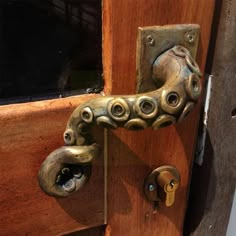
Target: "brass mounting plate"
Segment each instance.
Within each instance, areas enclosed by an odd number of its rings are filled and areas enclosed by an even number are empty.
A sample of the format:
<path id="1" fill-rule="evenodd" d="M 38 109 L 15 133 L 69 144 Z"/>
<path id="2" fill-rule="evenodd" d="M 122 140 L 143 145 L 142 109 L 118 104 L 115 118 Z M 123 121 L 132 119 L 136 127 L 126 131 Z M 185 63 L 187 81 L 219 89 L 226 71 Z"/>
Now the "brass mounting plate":
<path id="1" fill-rule="evenodd" d="M 136 59 L 137 71 L 137 86 L 136 90 L 138 94 L 139 93 L 148 92 L 157 89 L 157 87 L 152 78 L 152 66 L 156 58 L 162 53 L 176 45 L 180 45 L 183 46 L 189 50 L 194 60 L 196 57 L 200 31 L 200 26 L 196 24 L 178 24 L 176 25 L 157 26 L 143 27 L 139 27 L 138 31 L 137 46 L 137 55 Z"/>
<path id="2" fill-rule="evenodd" d="M 152 171 L 146 178 L 144 182 L 144 193 L 147 199 L 152 202 L 161 201 L 161 199 L 158 194 L 158 190 L 159 192 L 161 191 L 159 185 L 158 187 L 157 179 L 158 175 L 162 172 L 164 172 L 166 171 L 172 174 L 179 183 L 180 183 L 181 179 L 178 171 L 174 166 L 166 165 L 162 166 L 161 166 Z M 152 189 L 149 188 L 152 187 Z"/>

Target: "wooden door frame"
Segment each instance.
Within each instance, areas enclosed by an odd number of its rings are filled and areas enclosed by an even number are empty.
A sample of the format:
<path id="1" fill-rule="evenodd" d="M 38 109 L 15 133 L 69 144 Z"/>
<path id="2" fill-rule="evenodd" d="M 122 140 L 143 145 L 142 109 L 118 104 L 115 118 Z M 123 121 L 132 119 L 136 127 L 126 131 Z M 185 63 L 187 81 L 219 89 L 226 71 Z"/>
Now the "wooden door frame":
<path id="1" fill-rule="evenodd" d="M 182 235 L 183 224 L 188 196 L 188 190 L 191 173 L 199 117 L 200 103 L 194 111 L 184 122 L 156 132 L 149 130 L 142 131 L 138 133 L 134 133 L 121 129 L 114 131 L 108 131 L 108 181 L 107 186 L 108 192 L 107 215 L 108 231 L 113 235 Z M 111 94 L 131 94 L 135 93 L 136 81 L 136 71 L 135 67 L 137 27 L 144 26 L 183 23 L 198 23 L 201 27 L 200 43 L 197 56 L 197 61 L 200 65 L 202 71 L 204 72 L 210 36 L 215 1 L 179 1 L 174 4 L 166 1 L 145 1 L 143 0 L 128 2 L 124 0 L 114 1 L 104 0 L 105 20 L 106 28 L 104 29 L 105 37 L 108 41 L 104 43 L 104 52 L 105 62 L 104 66 L 110 70 L 106 75 L 112 77 Z M 176 203 L 172 208 L 168 209 L 162 207 L 156 211 L 151 204 L 144 199 L 142 187 L 144 179 L 152 169 L 165 164 L 171 164 L 177 166 L 181 172 L 182 182 L 181 191 L 178 192 Z M 179 158 L 185 162 L 180 164 Z M 108 49 L 105 44 L 109 42 Z M 158 225 L 165 226 L 167 227 L 158 227 Z"/>

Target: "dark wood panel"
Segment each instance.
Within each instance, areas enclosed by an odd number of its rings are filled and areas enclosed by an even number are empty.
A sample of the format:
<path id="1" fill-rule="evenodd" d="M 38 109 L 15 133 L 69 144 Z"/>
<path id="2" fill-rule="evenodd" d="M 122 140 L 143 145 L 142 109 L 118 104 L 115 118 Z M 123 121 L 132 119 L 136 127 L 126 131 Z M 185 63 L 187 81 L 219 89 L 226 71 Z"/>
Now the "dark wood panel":
<path id="1" fill-rule="evenodd" d="M 217 10 L 220 14 L 216 15 L 216 20 L 220 20 L 219 29 L 214 34 L 217 38 L 215 46 L 212 50 L 214 53 L 209 54 L 208 60 L 212 63 L 212 68 L 207 69 L 213 74 L 211 100 L 209 112 L 208 129 L 204 160 L 202 167 L 195 165 L 193 172 L 193 178 L 190 195 L 190 203 L 186 220 L 185 229 L 186 235 L 207 236 L 219 236 L 226 235 L 227 228 L 236 185 L 236 161 L 235 157 L 236 149 L 236 120 L 235 116 L 236 100 L 235 94 L 236 82 L 235 75 L 236 77 L 236 50 L 235 46 L 236 30 L 235 25 L 236 21 L 235 17 L 236 13 L 236 1 L 223 0 L 221 5 L 219 0 Z M 211 41 L 215 41 L 214 37 Z M 217 25 L 214 25 L 216 30 Z"/>
<path id="2" fill-rule="evenodd" d="M 125 235 L 129 236 L 136 235 L 182 235 L 183 224 L 188 196 L 188 190 L 192 164 L 199 114 L 199 105 L 192 114 L 180 124 L 156 131 L 148 130 L 137 132 L 126 131 L 121 129 L 108 134 L 108 219 L 109 231 L 112 236 L 116 236 Z M 112 17 L 110 26 L 111 34 L 110 39 L 112 42 L 112 63 L 111 72 L 113 84 L 112 85 L 112 94 L 126 94 L 135 93 L 136 81 L 136 72 L 135 68 L 136 58 L 136 44 L 137 30 L 138 26 L 158 25 L 182 23 L 198 23 L 201 27 L 201 34 L 197 60 L 201 67 L 202 71 L 204 71 L 209 40 L 214 6 L 214 1 L 194 0 L 190 1 L 178 0 L 179 1 L 135 0 L 131 1 L 123 0 L 115 1 L 110 1 L 110 6 L 109 10 Z M 144 179 L 151 170 L 163 164 L 168 164 L 175 165 L 180 172 L 181 176 L 181 185 L 177 193 L 175 205 L 168 209 L 163 206 L 157 211 L 153 210 L 153 206 L 144 199 L 143 190 L 143 183 Z"/>

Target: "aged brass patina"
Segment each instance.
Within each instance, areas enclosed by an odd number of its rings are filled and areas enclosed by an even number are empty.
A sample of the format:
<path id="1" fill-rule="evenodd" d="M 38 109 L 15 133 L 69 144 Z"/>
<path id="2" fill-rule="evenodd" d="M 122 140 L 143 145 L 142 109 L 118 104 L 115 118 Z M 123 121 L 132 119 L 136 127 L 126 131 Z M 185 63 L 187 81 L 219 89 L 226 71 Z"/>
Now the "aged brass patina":
<path id="1" fill-rule="evenodd" d="M 180 45 L 184 47 L 189 51 L 193 58 L 197 57 L 196 56 L 198 45 L 200 30 L 200 26 L 196 24 L 180 24 L 178 25 L 155 26 L 143 27 L 139 27 L 138 31 L 137 44 L 137 54 L 136 58 L 137 72 L 137 93 L 142 93 L 152 91 L 161 86 L 162 85 L 161 81 L 152 78 L 152 73 L 153 63 L 159 55 L 173 47 L 177 45 Z M 181 56 L 185 56 L 181 52 L 177 52 Z"/>
<path id="2" fill-rule="evenodd" d="M 83 169 L 84 165 L 89 163 L 98 156 L 98 147 L 94 142 L 92 136 L 89 131 L 89 127 L 93 125 L 98 125 L 107 128 L 115 129 L 121 127 L 131 130 L 140 130 L 149 127 L 156 129 L 168 126 L 183 119 L 193 108 L 201 92 L 200 71 L 189 50 L 181 45 L 176 45 L 169 48 L 156 57 L 151 61 L 150 76 L 156 84 L 155 90 L 139 94 L 123 96 L 108 96 L 96 98 L 86 102 L 77 107 L 69 119 L 64 135 L 65 146 L 51 153 L 44 162 L 39 172 L 39 183 L 43 191 L 52 196 L 64 197 L 80 189 L 89 177 L 83 173 L 77 177 L 72 172 L 70 166 L 76 165 Z M 168 198 L 167 205 L 173 204 L 174 195 L 169 193 L 169 187 L 166 187 Z M 152 37 L 148 37 L 148 46 L 153 47 L 158 43 Z M 64 172 L 69 173 L 66 178 Z M 191 26 L 187 25 L 188 31 Z M 65 167 L 67 171 L 62 171 Z M 60 181 L 63 176 L 64 180 Z M 185 33 L 183 37 L 185 40 Z"/>
<path id="3" fill-rule="evenodd" d="M 38 173 L 39 181 L 40 186 L 44 192 L 51 196 L 60 197 L 64 197 L 71 193 L 76 191 L 80 189 L 88 179 L 90 174 L 90 167 L 88 164 L 98 155 L 99 149 L 96 144 L 93 144 L 89 146 L 65 146 L 57 149 L 50 154 L 43 163 Z"/>
<path id="4" fill-rule="evenodd" d="M 180 176 L 176 168 L 172 166 L 161 166 L 150 173 L 150 175 L 146 178 L 144 186 L 144 192 L 148 200 L 156 203 L 161 202 L 165 202 L 166 207 L 169 207 L 173 205 L 175 200 L 175 193 L 178 188 L 180 184 Z"/>

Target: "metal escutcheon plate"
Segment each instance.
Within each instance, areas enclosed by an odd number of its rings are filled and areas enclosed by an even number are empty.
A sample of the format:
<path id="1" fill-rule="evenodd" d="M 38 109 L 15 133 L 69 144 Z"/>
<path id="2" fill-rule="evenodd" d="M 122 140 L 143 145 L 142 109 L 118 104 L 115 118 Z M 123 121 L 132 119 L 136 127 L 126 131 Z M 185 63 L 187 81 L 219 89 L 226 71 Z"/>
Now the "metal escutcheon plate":
<path id="1" fill-rule="evenodd" d="M 157 182 L 157 178 L 160 173 L 164 171 L 170 172 L 175 178 L 179 183 L 180 181 L 180 176 L 177 170 L 174 166 L 166 165 L 159 167 L 154 170 L 149 174 L 145 180 L 144 185 L 144 193 L 147 199 L 152 202 L 159 202 L 163 200 L 158 196 L 158 192 L 162 191 L 161 187 L 159 186 Z"/>

